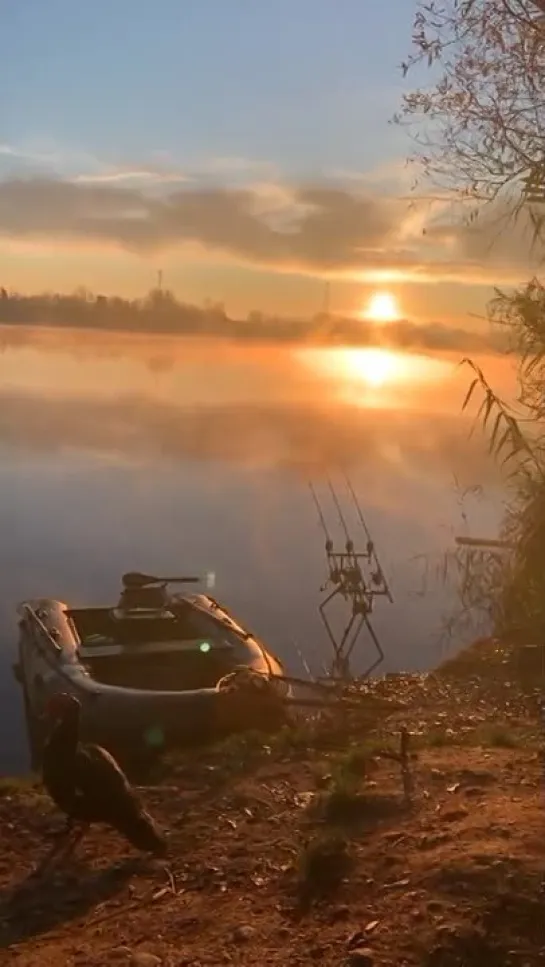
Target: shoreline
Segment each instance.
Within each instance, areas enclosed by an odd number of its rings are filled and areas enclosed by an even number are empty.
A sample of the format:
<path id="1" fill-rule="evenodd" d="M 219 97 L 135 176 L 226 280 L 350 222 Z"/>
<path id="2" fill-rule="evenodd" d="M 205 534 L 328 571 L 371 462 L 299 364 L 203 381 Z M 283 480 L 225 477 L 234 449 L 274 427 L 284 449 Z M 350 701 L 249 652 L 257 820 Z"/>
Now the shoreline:
<path id="1" fill-rule="evenodd" d="M 359 723 L 285 728 L 275 736 L 241 735 L 201 753 L 171 754 L 153 784 L 140 790 L 150 811 L 169 832 L 169 877 L 158 867 L 135 866 L 130 848 L 109 830 L 91 830 L 70 868 L 59 872 L 45 885 L 25 888 L 25 879 L 61 820 L 32 778 L 0 792 L 0 821 L 4 848 L 0 863 L 0 947 L 17 967 L 124 964 L 140 967 L 210 967 L 225 964 L 310 965 L 361 967 L 482 967 L 487 962 L 509 967 L 543 964 L 541 884 L 545 875 L 542 793 L 543 734 L 536 710 L 544 692 L 540 680 L 524 687 L 515 681 L 512 651 L 490 640 L 478 642 L 426 674 L 391 675 L 375 681 L 369 690 L 384 699 L 392 696 L 404 706 L 370 731 Z M 399 731 L 405 724 L 410 732 L 410 771 L 414 788 L 407 800 L 396 756 Z"/>

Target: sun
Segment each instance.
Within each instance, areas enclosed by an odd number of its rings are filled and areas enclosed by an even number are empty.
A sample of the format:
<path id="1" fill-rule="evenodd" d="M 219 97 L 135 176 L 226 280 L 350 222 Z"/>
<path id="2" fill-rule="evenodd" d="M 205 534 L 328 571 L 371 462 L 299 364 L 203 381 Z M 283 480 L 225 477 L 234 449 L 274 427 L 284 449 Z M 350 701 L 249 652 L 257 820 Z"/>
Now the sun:
<path id="1" fill-rule="evenodd" d="M 400 318 L 400 309 L 396 298 L 392 293 L 385 291 L 378 291 L 372 294 L 367 305 L 362 311 L 362 317 L 370 321 L 377 322 L 392 322 Z"/>

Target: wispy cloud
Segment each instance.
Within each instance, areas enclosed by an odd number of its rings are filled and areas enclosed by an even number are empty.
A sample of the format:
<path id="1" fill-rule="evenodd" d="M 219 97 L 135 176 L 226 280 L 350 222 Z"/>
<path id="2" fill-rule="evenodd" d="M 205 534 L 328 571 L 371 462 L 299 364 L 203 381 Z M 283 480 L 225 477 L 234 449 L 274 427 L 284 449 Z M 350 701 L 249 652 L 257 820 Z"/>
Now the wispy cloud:
<path id="1" fill-rule="evenodd" d="M 413 188 L 414 180 L 414 173 L 405 158 L 395 158 L 367 170 L 356 170 L 344 168 L 333 168 L 326 173 L 333 181 L 351 185 L 360 189 L 365 188 L 375 191 L 384 191 L 390 194 L 398 194 L 408 192 Z"/>
<path id="2" fill-rule="evenodd" d="M 9 239 L 79 240 L 80 244 L 111 244 L 144 254 L 191 245 L 233 261 L 267 267 L 272 270 L 335 275 L 360 281 L 376 279 L 383 272 L 394 278 L 426 282 L 447 280 L 477 283 L 515 283 L 528 275 L 531 260 L 530 234 L 525 235 L 521 223 L 500 234 L 498 224 L 489 219 L 470 226 L 441 199 L 416 199 L 410 206 L 404 197 L 373 192 L 370 185 L 339 184 L 330 182 L 288 183 L 265 179 L 241 186 L 209 185 L 183 180 L 186 173 L 150 166 L 104 170 L 63 180 L 42 177 L 0 180 L 0 234 Z"/>
<path id="3" fill-rule="evenodd" d="M 13 144 L 0 142 L 0 158 L 9 159 L 13 170 L 25 176 L 30 172 L 66 177 L 70 176 L 73 181 L 83 184 L 148 183 L 152 182 L 169 183 L 192 181 L 220 181 L 225 184 L 279 179 L 279 172 L 277 166 L 268 161 L 238 156 L 175 159 L 169 152 L 152 151 L 147 159 L 136 164 L 118 159 L 113 163 L 83 151 L 51 144 L 32 143 L 28 144 Z"/>
<path id="4" fill-rule="evenodd" d="M 37 168 L 40 167 L 49 169 L 54 168 L 58 168 L 62 162 L 63 158 L 62 154 L 56 150 L 43 150 L 9 144 L 3 142 L 0 146 L 0 157 L 11 159 L 14 163 L 18 163 L 20 167 L 25 168 L 29 166 Z"/>
<path id="5" fill-rule="evenodd" d="M 80 174 L 71 179 L 74 184 L 92 185 L 97 184 L 110 185 L 137 184 L 143 185 L 184 183 L 191 180 L 190 176 L 181 171 L 153 169 L 149 168 L 133 169 L 118 168 L 87 174 Z"/>
<path id="6" fill-rule="evenodd" d="M 4 178 L 30 178 L 35 177 L 58 178 L 68 178 L 83 171 L 95 174 L 103 169 L 104 165 L 93 155 L 86 151 L 69 149 L 48 140 L 39 139 L 20 144 L 0 143 L 0 178 L 4 174 Z"/>

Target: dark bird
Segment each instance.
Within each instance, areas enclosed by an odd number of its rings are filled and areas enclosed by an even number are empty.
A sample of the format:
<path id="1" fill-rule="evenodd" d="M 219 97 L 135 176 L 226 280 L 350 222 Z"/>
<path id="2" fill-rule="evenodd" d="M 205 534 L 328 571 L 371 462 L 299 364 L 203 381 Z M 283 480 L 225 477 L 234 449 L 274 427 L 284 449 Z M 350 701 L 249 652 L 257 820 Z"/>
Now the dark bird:
<path id="1" fill-rule="evenodd" d="M 53 695 L 47 707 L 47 713 L 53 724 L 44 748 L 42 766 L 43 783 L 52 800 L 67 817 L 67 826 L 60 845 L 67 847 L 65 853 L 72 850 L 91 824 L 105 824 L 119 831 L 135 848 L 158 856 L 166 853 L 166 843 L 152 818 L 143 807 L 120 766 L 109 752 L 97 745 L 81 743 L 79 739 L 81 704 L 75 696 L 65 693 Z M 59 848 L 57 843 L 50 858 L 58 856 Z"/>

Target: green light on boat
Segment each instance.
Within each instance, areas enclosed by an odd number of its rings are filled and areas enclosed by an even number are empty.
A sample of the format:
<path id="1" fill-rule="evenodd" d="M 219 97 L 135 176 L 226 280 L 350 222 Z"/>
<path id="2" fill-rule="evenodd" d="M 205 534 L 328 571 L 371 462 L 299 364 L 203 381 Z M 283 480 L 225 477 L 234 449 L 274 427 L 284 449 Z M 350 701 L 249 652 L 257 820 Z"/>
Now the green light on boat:
<path id="1" fill-rule="evenodd" d="M 160 726 L 152 726 L 144 733 L 144 743 L 150 748 L 159 748 L 164 745 L 165 737 L 163 731 Z"/>
<path id="2" fill-rule="evenodd" d="M 199 650 L 204 653 L 208 653 L 211 649 L 211 646 L 209 642 L 204 641 L 200 643 Z"/>

